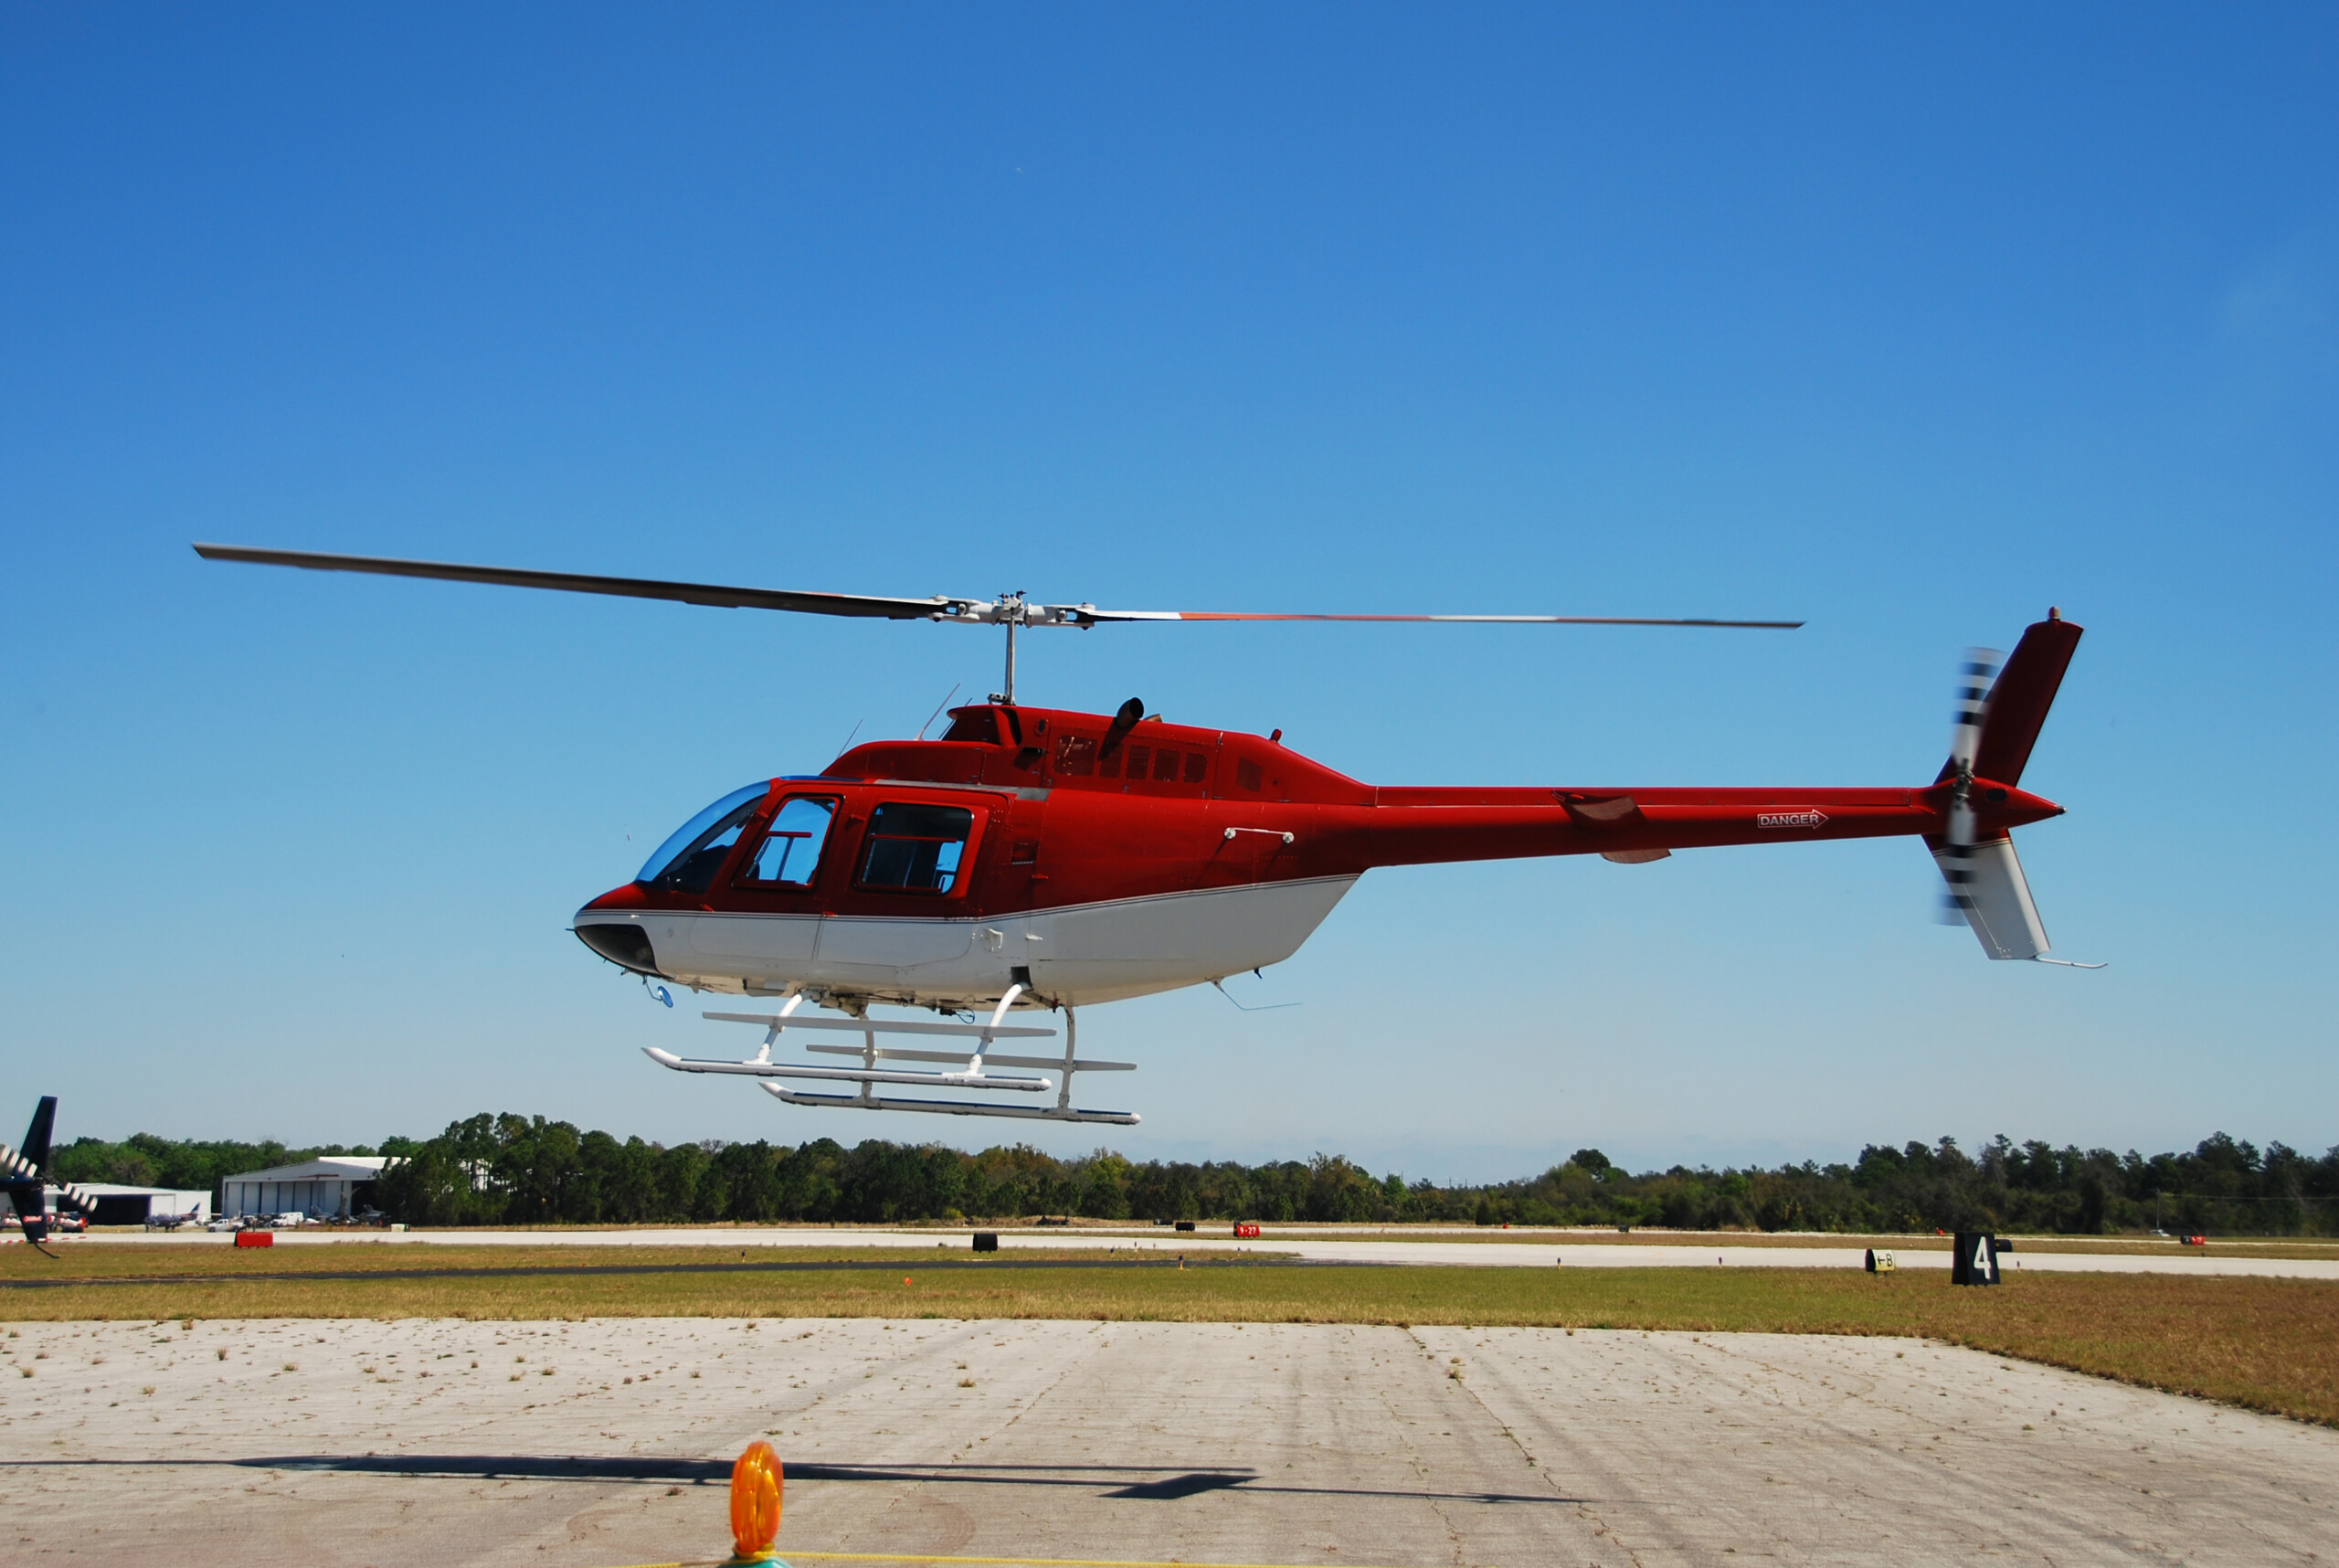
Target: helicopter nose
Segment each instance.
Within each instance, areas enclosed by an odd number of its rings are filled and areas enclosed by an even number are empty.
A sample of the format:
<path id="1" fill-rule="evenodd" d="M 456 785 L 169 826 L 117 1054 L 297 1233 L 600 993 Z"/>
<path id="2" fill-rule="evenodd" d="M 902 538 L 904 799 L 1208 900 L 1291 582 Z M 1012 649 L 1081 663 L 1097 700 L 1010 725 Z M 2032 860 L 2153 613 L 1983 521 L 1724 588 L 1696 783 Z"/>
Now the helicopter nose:
<path id="1" fill-rule="evenodd" d="M 572 924 L 573 934 L 598 955 L 633 972 L 647 975 L 661 974 L 649 933 L 640 922 L 645 902 L 637 885 L 629 884 L 595 898 L 577 912 Z"/>
<path id="2" fill-rule="evenodd" d="M 579 913 L 583 914 L 620 910 L 637 910 L 649 907 L 649 901 L 639 883 L 628 883 L 608 892 L 588 902 Z"/>
<path id="3" fill-rule="evenodd" d="M 598 955 L 630 971 L 651 977 L 660 974 L 655 953 L 647 930 L 633 921 L 596 921 L 587 918 L 583 911 L 572 929 L 580 941 Z"/>

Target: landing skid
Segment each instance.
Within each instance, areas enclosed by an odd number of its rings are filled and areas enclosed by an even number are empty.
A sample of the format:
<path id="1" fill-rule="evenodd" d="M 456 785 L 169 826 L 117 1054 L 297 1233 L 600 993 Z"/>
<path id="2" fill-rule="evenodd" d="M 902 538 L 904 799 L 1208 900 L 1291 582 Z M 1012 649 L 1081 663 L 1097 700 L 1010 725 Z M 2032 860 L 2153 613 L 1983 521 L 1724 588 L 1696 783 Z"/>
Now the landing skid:
<path id="1" fill-rule="evenodd" d="M 1070 1102 L 1073 1075 L 1082 1071 L 1132 1071 L 1135 1064 L 1083 1059 L 1076 1054 L 1076 1017 L 1066 1004 L 1066 1050 L 1061 1058 L 993 1054 L 989 1048 L 999 1039 L 1053 1038 L 1053 1028 L 1003 1025 L 1003 1019 L 1024 988 L 1012 985 L 984 1023 L 949 1023 L 850 1018 L 807 1018 L 795 1015 L 805 996 L 791 995 L 777 1015 L 706 1012 L 708 1021 L 761 1024 L 767 1030 L 759 1054 L 745 1061 L 686 1058 L 652 1047 L 644 1054 L 672 1071 L 757 1077 L 765 1090 L 786 1103 L 800 1106 L 1133 1126 L 1141 1119 L 1133 1112 L 1074 1107 Z M 789 1029 L 856 1033 L 863 1036 L 861 1046 L 806 1043 L 810 1053 L 862 1058 L 858 1068 L 772 1060 L 772 1046 Z M 878 1086 L 1057 1094 L 1054 1106 L 880 1097 L 874 1090 Z M 879 1045 L 880 1035 L 937 1036 L 969 1040 L 969 1048 L 959 1051 Z M 860 1086 L 854 1095 L 807 1093 L 773 1080 L 845 1082 Z M 956 1064 L 956 1070 L 933 1072 L 879 1066 L 880 1062 Z M 1061 1070 L 1062 1086 L 1044 1076 L 993 1072 L 996 1067 Z"/>
<path id="2" fill-rule="evenodd" d="M 799 1093 L 768 1081 L 762 1086 L 766 1092 L 787 1103 L 799 1106 L 917 1112 L 961 1116 L 976 1116 L 1083 1123 L 1104 1123 L 1126 1126 L 1138 1125 L 1141 1119 L 1138 1113 L 1060 1107 L 1029 1107 L 998 1103 L 891 1098 L 870 1095 L 848 1096 Z"/>

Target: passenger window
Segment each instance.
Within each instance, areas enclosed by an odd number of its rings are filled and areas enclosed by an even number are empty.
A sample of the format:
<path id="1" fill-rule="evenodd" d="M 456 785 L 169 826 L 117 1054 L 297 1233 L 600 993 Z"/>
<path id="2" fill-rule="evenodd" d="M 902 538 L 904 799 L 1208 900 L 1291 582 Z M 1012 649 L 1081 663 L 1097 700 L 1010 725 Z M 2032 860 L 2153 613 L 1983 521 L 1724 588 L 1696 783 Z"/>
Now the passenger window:
<path id="1" fill-rule="evenodd" d="M 1183 782 L 1190 784 L 1203 783 L 1207 770 L 1208 761 L 1206 753 L 1196 752 L 1185 755 Z"/>
<path id="2" fill-rule="evenodd" d="M 1157 751 L 1154 762 L 1152 776 L 1155 781 L 1174 781 L 1178 779 L 1180 763 L 1180 754 L 1172 750 L 1161 749 Z"/>
<path id="3" fill-rule="evenodd" d="M 886 803 L 875 808 L 869 828 L 859 876 L 861 885 L 869 889 L 946 893 L 953 891 L 973 823 L 973 812 L 969 809 L 910 803 Z"/>
<path id="4" fill-rule="evenodd" d="M 1071 777 L 1085 777 L 1093 774 L 1095 765 L 1096 742 L 1091 737 L 1066 734 L 1058 737 L 1055 772 Z"/>
<path id="5" fill-rule="evenodd" d="M 1148 746 L 1131 745 L 1127 749 L 1127 777 L 1133 780 L 1140 780 L 1148 777 L 1152 751 Z"/>
<path id="6" fill-rule="evenodd" d="M 785 801 L 754 855 L 742 880 L 759 885 L 809 887 L 814 881 L 825 840 L 838 804 L 833 798 L 796 797 Z"/>

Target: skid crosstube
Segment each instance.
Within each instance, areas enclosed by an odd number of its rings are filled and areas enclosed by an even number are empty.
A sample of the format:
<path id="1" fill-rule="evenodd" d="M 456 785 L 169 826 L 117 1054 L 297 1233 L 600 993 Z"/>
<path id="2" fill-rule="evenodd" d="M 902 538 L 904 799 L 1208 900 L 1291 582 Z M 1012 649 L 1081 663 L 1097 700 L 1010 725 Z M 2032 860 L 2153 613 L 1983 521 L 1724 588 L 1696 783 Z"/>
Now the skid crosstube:
<path id="1" fill-rule="evenodd" d="M 989 1047 L 1000 1038 L 1051 1038 L 1053 1028 L 1002 1025 L 1023 987 L 1011 986 L 985 1023 L 961 1023 L 798 1016 L 803 995 L 792 995 L 776 1015 L 706 1012 L 709 1021 L 762 1025 L 767 1030 L 761 1049 L 755 1057 L 738 1061 L 684 1057 L 650 1046 L 643 1053 L 663 1067 L 689 1073 L 754 1077 L 783 1103 L 810 1107 L 1137 1126 L 1137 1113 L 1072 1107 L 1072 1076 L 1079 1071 L 1131 1071 L 1136 1064 L 1079 1058 L 1076 1052 L 1076 1017 L 1067 1005 L 1065 1050 L 1062 1058 L 989 1054 Z M 986 1071 L 1000 1066 L 1028 1069 L 1061 1068 L 1064 1077 L 1053 1107 L 882 1097 L 876 1086 L 1044 1093 L 1059 1086 L 1047 1077 Z M 858 1068 L 773 1061 L 772 1046 L 789 1029 L 861 1033 L 861 1046 L 807 1043 L 810 1053 L 862 1059 Z M 877 1044 L 880 1035 L 912 1035 L 965 1041 L 964 1048 L 937 1050 Z M 850 1096 L 803 1092 L 775 1080 L 853 1083 L 860 1092 Z M 957 1071 L 930 1072 L 880 1065 L 881 1062 L 926 1062 L 957 1066 Z"/>

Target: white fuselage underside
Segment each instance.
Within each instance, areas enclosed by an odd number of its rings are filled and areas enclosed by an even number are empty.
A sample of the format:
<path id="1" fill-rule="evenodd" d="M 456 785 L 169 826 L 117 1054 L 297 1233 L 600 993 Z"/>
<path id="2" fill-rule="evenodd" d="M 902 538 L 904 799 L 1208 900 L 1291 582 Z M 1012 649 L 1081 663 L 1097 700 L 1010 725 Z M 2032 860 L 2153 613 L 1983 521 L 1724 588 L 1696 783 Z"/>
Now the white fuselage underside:
<path id="1" fill-rule="evenodd" d="M 1293 954 L 1355 883 L 1355 876 L 1336 876 L 1177 893 L 985 918 L 876 917 L 674 911 L 580 910 L 578 924 L 637 924 L 650 938 L 661 972 L 693 987 L 722 992 L 769 994 L 801 989 L 828 995 L 918 1005 L 971 1004 L 998 999 L 1025 968 L 1036 996 L 1080 1006 L 1178 989 L 1282 961 Z"/>

